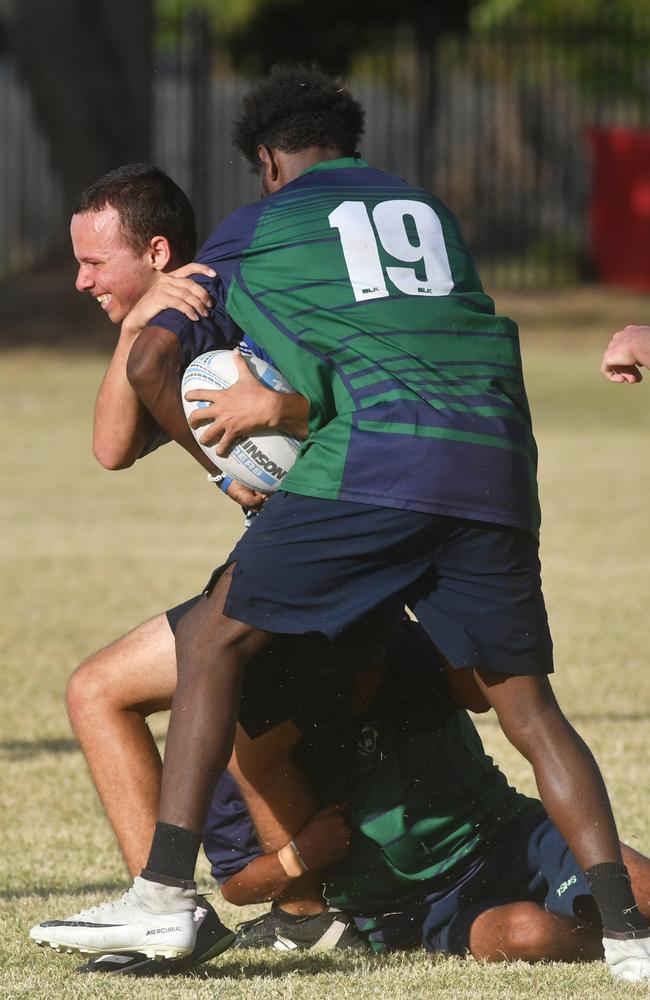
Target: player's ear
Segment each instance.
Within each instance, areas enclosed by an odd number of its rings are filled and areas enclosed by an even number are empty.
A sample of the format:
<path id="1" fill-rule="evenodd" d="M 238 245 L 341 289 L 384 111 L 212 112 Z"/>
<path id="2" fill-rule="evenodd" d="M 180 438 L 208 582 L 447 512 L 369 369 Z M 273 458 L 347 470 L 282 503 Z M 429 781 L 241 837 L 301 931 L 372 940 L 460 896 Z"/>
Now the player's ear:
<path id="1" fill-rule="evenodd" d="M 279 174 L 279 168 L 274 155 L 273 149 L 267 145 L 260 144 L 257 148 L 257 155 L 262 165 L 262 173 L 268 183 L 269 181 L 274 182 L 278 180 Z"/>
<path id="2" fill-rule="evenodd" d="M 167 238 L 163 236 L 153 236 L 149 243 L 148 255 L 153 268 L 157 270 L 164 270 L 170 262 L 172 257 L 171 247 Z"/>

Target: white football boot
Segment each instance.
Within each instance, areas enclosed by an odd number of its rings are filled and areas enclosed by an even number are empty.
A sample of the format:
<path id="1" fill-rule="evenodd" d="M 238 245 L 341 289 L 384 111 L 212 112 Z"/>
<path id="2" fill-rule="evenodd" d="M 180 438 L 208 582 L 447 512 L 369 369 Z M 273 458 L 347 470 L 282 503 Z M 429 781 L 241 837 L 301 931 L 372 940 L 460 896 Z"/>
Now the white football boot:
<path id="1" fill-rule="evenodd" d="M 640 932 L 633 938 L 621 938 L 606 936 L 602 939 L 606 961 L 614 978 L 630 982 L 636 982 L 644 980 L 650 980 L 650 930 Z"/>
<path id="2" fill-rule="evenodd" d="M 35 926 L 30 930 L 30 937 L 40 945 L 48 945 L 56 951 L 77 952 L 86 954 L 139 952 L 150 958 L 176 959 L 186 956 L 194 949 L 198 927 L 205 916 L 206 910 L 199 906 L 194 882 L 186 882 L 183 886 L 170 886 L 137 876 L 133 885 L 119 900 L 84 910 L 63 920 L 49 920 Z"/>

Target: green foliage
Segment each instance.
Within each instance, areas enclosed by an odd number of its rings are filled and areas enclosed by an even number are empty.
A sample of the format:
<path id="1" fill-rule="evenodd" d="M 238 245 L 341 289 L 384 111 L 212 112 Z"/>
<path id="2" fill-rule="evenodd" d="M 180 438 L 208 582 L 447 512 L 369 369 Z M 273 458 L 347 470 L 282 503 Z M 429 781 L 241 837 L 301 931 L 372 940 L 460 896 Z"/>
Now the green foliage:
<path id="1" fill-rule="evenodd" d="M 650 0 L 573 0 L 569 6 L 565 0 L 475 0 L 471 17 L 471 25 L 473 30 L 478 32 L 508 23 L 514 16 L 525 16 L 529 23 L 549 22 L 566 23 L 593 27 L 605 24 L 647 24 L 650 13 Z"/>
<path id="2" fill-rule="evenodd" d="M 162 25 L 176 25 L 193 12 L 201 12 L 208 16 L 213 29 L 225 46 L 237 65 L 252 73 L 263 72 L 276 62 L 317 61 L 331 71 L 346 71 L 355 55 L 378 45 L 385 36 L 404 24 L 418 26 L 422 38 L 433 41 L 438 35 L 453 31 L 466 31 L 471 0 L 450 0 L 446 2 L 424 4 L 419 0 L 403 0 L 397 5 L 391 0 L 359 0 L 353 5 L 347 0 L 324 0 L 307 3 L 302 0 L 157 0 L 157 11 Z"/>
<path id="3" fill-rule="evenodd" d="M 512 65 L 519 64 L 534 84 L 534 73 L 551 74 L 571 83 L 581 93 L 606 102 L 613 90 L 628 102 L 628 119 L 631 125 L 646 122 L 650 98 L 647 68 L 650 61 L 650 0 L 576 0 L 569 6 L 562 0 L 478 0 L 470 14 L 471 35 L 477 44 L 489 45 L 492 40 L 509 39 L 513 42 L 509 56 Z"/>
<path id="4" fill-rule="evenodd" d="M 187 17 L 191 13 L 197 11 L 207 14 L 213 26 L 217 30 L 226 34 L 248 20 L 256 8 L 264 4 L 264 0 L 155 0 L 157 17 L 170 22 Z"/>

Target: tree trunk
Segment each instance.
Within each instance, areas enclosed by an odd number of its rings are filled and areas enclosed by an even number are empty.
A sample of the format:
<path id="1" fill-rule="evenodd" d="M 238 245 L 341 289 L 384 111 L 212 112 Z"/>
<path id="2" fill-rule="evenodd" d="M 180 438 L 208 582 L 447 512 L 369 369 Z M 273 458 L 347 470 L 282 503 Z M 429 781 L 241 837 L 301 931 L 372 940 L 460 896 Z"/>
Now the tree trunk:
<path id="1" fill-rule="evenodd" d="M 49 140 L 52 160 L 61 177 L 66 198 L 71 208 L 81 191 L 104 172 L 123 163 L 149 160 L 151 144 L 153 15 L 153 0 L 58 0 L 44 3 L 40 0 L 9 0 L 8 23 L 9 42 L 20 73 L 32 97 L 36 113 Z"/>

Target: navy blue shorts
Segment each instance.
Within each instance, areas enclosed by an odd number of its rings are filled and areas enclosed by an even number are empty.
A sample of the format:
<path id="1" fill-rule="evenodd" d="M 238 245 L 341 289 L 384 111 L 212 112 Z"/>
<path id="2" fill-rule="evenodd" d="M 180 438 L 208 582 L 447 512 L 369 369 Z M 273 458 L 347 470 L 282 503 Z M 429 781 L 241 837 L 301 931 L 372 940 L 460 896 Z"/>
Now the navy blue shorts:
<path id="1" fill-rule="evenodd" d="M 403 910 L 384 915 L 354 916 L 358 927 L 366 934 L 374 950 L 381 951 L 409 948 L 421 945 L 428 951 L 464 956 L 468 952 L 471 926 L 480 914 L 499 906 L 523 901 L 532 902 L 559 916 L 580 916 L 598 926 L 600 918 L 585 877 L 563 838 L 540 806 L 499 832 L 497 842 L 493 848 L 486 847 L 482 855 L 472 859 L 460 874 L 448 873 L 449 882 L 443 887 L 414 901 Z"/>
<path id="2" fill-rule="evenodd" d="M 471 875 L 465 878 L 443 897 L 428 900 L 429 910 L 422 927 L 422 943 L 427 950 L 464 956 L 469 948 L 469 936 L 471 925 L 480 914 L 497 906 L 520 901 L 532 901 L 558 916 L 582 916 L 594 923 L 599 923 L 599 916 L 584 874 L 565 841 L 546 814 L 542 811 L 515 823 L 499 838 L 498 844 Z"/>
<path id="3" fill-rule="evenodd" d="M 199 594 L 188 600 L 166 611 L 166 615 L 171 631 L 175 636 L 177 627 L 182 617 L 198 603 L 203 598 L 203 594 Z"/>
<path id="4" fill-rule="evenodd" d="M 319 631 L 332 640 L 380 606 L 383 610 L 380 626 L 392 635 L 406 602 L 452 667 L 479 667 L 508 674 L 546 674 L 553 671 L 552 645 L 541 587 L 537 541 L 527 532 L 509 527 L 397 509 L 306 497 L 282 492 L 271 497 L 226 562 L 236 564 L 225 606 L 226 615 L 268 632 L 299 634 Z"/>
<path id="5" fill-rule="evenodd" d="M 314 632 L 304 635 L 277 635 L 269 646 L 254 658 L 246 667 L 239 712 L 239 721 L 251 740 L 286 721 L 291 721 L 305 735 L 335 714 L 340 714 L 340 701 L 345 698 L 356 672 L 382 660 L 397 631 L 388 632 L 383 623 L 384 608 L 380 608 L 353 626 L 342 636 L 331 643 L 322 633 Z M 182 617 L 205 597 L 202 593 L 167 611 L 166 617 L 174 635 Z M 214 584 L 223 571 L 223 566 L 213 573 L 210 583 Z M 432 664 L 438 655 L 432 644 L 431 652 Z"/>

